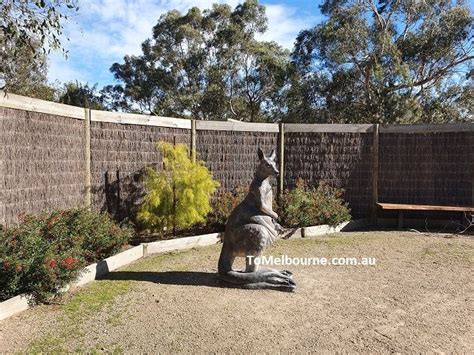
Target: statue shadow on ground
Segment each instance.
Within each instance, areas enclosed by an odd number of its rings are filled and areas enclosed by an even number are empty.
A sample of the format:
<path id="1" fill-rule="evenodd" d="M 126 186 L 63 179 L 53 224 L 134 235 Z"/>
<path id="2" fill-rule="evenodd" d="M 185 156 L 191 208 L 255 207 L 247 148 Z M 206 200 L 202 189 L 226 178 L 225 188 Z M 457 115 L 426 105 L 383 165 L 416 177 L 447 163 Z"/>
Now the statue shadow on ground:
<path id="1" fill-rule="evenodd" d="M 147 272 L 149 271 L 118 271 L 109 273 L 99 278 L 101 280 L 120 280 L 150 282 L 160 284 L 174 285 L 195 286 L 218 287 L 228 287 L 228 285 L 224 285 L 218 278 L 217 273 L 205 272 L 183 271 Z"/>
<path id="2" fill-rule="evenodd" d="M 131 281 L 150 282 L 158 284 L 169 285 L 194 286 L 198 286 L 233 289 L 246 289 L 245 287 L 220 280 L 216 272 L 175 271 L 155 272 L 143 271 L 119 271 L 115 272 L 111 272 L 103 276 L 97 278 L 97 280 L 126 281 Z"/>

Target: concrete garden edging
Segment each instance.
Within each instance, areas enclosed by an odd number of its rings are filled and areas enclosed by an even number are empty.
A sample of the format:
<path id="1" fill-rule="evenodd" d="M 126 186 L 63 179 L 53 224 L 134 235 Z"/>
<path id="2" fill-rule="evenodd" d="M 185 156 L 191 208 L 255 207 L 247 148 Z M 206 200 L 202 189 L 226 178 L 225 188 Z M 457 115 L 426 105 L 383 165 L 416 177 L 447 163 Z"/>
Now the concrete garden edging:
<path id="1" fill-rule="evenodd" d="M 183 250 L 217 244 L 221 241 L 221 233 L 211 233 L 202 235 L 145 243 L 139 245 L 131 248 L 91 265 L 87 266 L 77 280 L 66 286 L 63 290 L 66 291 L 72 288 L 80 287 L 105 275 L 112 271 L 129 264 L 144 257 L 155 254 L 178 250 Z M 286 234 L 283 239 L 303 238 L 319 236 L 330 234 L 342 231 L 349 231 L 370 226 L 371 222 L 367 219 L 360 219 L 362 220 L 348 221 L 333 227 L 326 225 L 298 228 Z M 4 301 L 0 303 L 0 321 L 24 311 L 30 308 L 27 296 L 23 294 Z"/>
<path id="2" fill-rule="evenodd" d="M 143 243 L 144 253 L 145 256 L 149 255 L 177 250 L 182 250 L 189 249 L 195 247 L 199 247 L 211 245 L 218 243 L 221 239 L 221 233 L 212 233 L 208 234 L 190 237 L 186 237 L 175 239 L 165 240 L 147 243 Z"/>
<path id="3" fill-rule="evenodd" d="M 368 227 L 372 225 L 371 219 L 359 219 L 357 220 L 346 221 L 334 226 L 326 225 L 322 225 L 305 227 L 297 228 L 293 230 L 286 233 L 283 237 L 283 239 L 307 238 L 326 235 L 335 233 L 339 232 L 343 232 L 355 230 Z"/>
<path id="4" fill-rule="evenodd" d="M 73 287 L 79 287 L 97 279 L 98 278 L 107 274 L 111 271 L 115 270 L 121 267 L 131 263 L 143 257 L 144 255 L 144 249 L 142 243 L 139 246 L 133 247 L 122 252 L 91 265 L 87 266 L 81 276 L 74 282 L 72 284 Z"/>
<path id="5" fill-rule="evenodd" d="M 19 295 L 4 301 L 0 303 L 0 320 L 2 320 L 19 313 L 28 309 L 29 307 L 28 300 L 26 295 Z"/>

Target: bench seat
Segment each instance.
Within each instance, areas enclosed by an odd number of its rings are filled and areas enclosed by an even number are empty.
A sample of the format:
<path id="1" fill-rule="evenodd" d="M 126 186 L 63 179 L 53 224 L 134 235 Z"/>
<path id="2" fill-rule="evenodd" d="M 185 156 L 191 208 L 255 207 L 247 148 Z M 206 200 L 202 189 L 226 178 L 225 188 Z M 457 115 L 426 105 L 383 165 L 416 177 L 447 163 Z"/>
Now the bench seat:
<path id="1" fill-rule="evenodd" d="M 387 203 L 375 203 L 379 208 L 383 210 L 399 210 L 399 216 L 398 225 L 399 229 L 403 229 L 403 211 L 407 210 L 412 211 L 439 211 L 462 212 L 471 212 L 471 217 L 474 212 L 474 206 L 452 206 L 430 205 L 404 204 Z"/>

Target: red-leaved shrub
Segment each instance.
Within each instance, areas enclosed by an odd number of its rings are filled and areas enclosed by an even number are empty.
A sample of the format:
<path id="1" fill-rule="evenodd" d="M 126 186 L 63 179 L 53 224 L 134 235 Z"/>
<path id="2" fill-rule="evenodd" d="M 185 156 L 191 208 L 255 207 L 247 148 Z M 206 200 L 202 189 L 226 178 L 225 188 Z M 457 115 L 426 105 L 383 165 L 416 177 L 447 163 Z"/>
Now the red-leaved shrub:
<path id="1" fill-rule="evenodd" d="M 31 295 L 31 301 L 36 303 L 48 301 L 54 296 L 59 294 L 64 287 L 78 277 L 85 265 L 100 260 L 117 252 L 126 244 L 133 234 L 133 230 L 128 227 L 119 227 L 108 215 L 95 212 L 85 209 L 75 209 L 64 211 L 58 211 L 32 216 L 23 216 L 18 226 L 6 229 L 0 228 L 0 302 L 16 295 L 25 293 Z"/>

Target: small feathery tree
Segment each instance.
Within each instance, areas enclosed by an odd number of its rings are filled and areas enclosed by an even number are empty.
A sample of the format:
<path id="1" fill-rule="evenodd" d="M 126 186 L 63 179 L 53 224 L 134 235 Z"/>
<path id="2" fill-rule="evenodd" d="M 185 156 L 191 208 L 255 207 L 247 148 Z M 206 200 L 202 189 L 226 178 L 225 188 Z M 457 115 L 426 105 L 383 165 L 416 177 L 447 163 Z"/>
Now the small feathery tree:
<path id="1" fill-rule="evenodd" d="M 148 169 L 145 179 L 145 185 L 146 195 L 138 211 L 137 219 L 144 227 L 152 230 L 161 231 L 172 228 L 174 234 L 176 229 L 189 227 L 196 223 L 203 222 L 206 215 L 211 211 L 210 198 L 219 186 L 218 182 L 214 180 L 211 174 L 202 161 L 192 161 L 189 156 L 189 152 L 187 146 L 183 144 L 174 145 L 166 142 L 159 142 L 158 147 L 163 155 L 163 170 L 159 172 L 151 168 Z"/>

